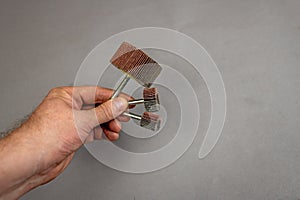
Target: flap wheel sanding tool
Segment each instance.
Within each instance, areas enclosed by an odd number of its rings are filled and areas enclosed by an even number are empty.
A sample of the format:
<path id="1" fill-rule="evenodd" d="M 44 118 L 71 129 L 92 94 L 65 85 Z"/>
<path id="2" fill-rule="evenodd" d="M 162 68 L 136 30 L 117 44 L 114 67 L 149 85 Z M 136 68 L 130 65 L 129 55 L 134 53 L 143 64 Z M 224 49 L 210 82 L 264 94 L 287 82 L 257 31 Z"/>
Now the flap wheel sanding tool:
<path id="1" fill-rule="evenodd" d="M 141 50 L 130 44 L 126 42 L 123 42 L 110 60 L 112 64 L 120 70 L 126 75 L 121 82 L 117 87 L 113 94 L 111 98 L 114 98 L 118 96 L 126 85 L 130 78 L 132 78 L 140 84 L 145 87 L 149 88 L 160 73 L 162 69 L 160 65 Z"/>
<path id="2" fill-rule="evenodd" d="M 128 104 L 131 105 L 144 104 L 145 109 L 149 112 L 156 112 L 160 110 L 160 104 L 158 95 L 158 91 L 157 88 L 144 88 L 143 93 L 143 99 L 137 99 L 128 101 Z"/>
<path id="3" fill-rule="evenodd" d="M 140 126 L 151 130 L 154 131 L 158 131 L 160 128 L 162 121 L 161 117 L 159 115 L 152 113 L 148 112 L 144 112 L 142 116 L 134 114 L 135 113 L 123 113 L 123 115 L 127 116 L 133 119 L 140 121 Z"/>

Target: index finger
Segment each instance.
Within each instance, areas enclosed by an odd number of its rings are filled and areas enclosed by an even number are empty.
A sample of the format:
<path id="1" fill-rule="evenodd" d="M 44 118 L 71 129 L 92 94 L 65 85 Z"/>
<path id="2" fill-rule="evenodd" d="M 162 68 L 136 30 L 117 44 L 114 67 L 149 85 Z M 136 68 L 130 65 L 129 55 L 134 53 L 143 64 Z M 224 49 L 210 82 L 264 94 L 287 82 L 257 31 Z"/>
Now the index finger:
<path id="1" fill-rule="evenodd" d="M 113 90 L 96 86 L 78 86 L 74 87 L 70 87 L 66 89 L 72 94 L 73 100 L 80 103 L 81 105 L 86 104 L 93 104 L 98 102 L 100 103 L 104 101 L 108 100 L 113 93 Z"/>
<path id="2" fill-rule="evenodd" d="M 75 102 L 79 104 L 79 107 L 81 107 L 85 105 L 93 105 L 98 103 L 102 103 L 110 99 L 114 91 L 114 90 L 97 86 L 79 86 L 75 87 L 71 87 L 66 90 L 71 90 L 70 93 L 72 93 L 73 99 Z M 126 94 L 122 93 L 118 96 L 120 96 L 128 100 L 134 99 L 132 97 Z"/>

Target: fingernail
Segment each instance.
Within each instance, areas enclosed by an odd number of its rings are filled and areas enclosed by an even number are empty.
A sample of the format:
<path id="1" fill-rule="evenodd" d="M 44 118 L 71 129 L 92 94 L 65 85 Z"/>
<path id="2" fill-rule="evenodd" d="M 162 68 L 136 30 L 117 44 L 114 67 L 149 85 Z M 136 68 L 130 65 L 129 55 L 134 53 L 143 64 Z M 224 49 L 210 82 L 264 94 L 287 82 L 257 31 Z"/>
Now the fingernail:
<path id="1" fill-rule="evenodd" d="M 113 106 L 119 111 L 125 111 L 128 106 L 128 104 L 127 100 L 121 97 L 116 97 L 118 98 L 114 98 L 112 102 L 113 102 Z"/>

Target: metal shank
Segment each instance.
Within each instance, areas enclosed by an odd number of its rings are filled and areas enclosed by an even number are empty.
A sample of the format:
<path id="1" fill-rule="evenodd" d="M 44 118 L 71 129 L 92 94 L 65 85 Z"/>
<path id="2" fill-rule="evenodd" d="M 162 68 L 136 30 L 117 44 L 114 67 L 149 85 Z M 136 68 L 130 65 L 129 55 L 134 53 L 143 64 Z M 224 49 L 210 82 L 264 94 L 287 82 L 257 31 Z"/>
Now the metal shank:
<path id="1" fill-rule="evenodd" d="M 122 115 L 130 117 L 137 120 L 141 120 L 142 118 L 142 117 L 133 113 L 128 112 L 130 113 L 124 112 Z"/>
<path id="2" fill-rule="evenodd" d="M 122 81 L 118 86 L 117 89 L 116 89 L 111 97 L 111 99 L 118 97 L 121 92 L 124 88 L 130 79 L 130 76 L 128 75 L 126 75 Z"/>
<path id="3" fill-rule="evenodd" d="M 134 105 L 138 104 L 142 104 L 146 101 L 143 99 L 136 99 L 128 101 L 128 105 Z"/>

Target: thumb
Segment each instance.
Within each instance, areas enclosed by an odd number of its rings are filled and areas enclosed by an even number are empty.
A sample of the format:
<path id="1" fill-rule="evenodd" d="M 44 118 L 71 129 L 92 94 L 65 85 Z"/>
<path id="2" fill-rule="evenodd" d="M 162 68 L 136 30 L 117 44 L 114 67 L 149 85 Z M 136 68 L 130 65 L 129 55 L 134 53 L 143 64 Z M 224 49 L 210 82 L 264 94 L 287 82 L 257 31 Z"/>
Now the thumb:
<path id="1" fill-rule="evenodd" d="M 127 109 L 128 105 L 128 103 L 126 99 L 121 97 L 118 97 L 107 101 L 99 106 L 93 109 L 94 113 L 95 113 L 98 120 L 95 125 L 96 127 L 99 123 L 100 124 L 113 120 L 111 119 L 114 119 L 120 115 Z"/>

